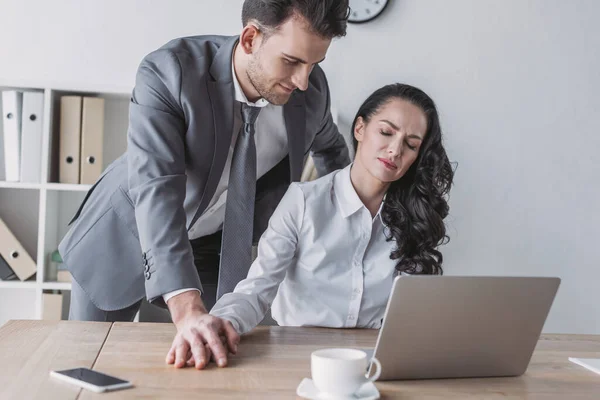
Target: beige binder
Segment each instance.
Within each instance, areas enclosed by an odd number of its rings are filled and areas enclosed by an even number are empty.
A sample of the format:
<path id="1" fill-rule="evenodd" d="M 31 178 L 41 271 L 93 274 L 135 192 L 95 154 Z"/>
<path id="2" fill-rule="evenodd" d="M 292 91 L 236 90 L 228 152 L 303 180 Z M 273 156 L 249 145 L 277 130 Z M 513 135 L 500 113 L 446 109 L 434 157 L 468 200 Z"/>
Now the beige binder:
<path id="1" fill-rule="evenodd" d="M 71 273 L 67 270 L 58 270 L 57 273 L 57 277 L 56 281 L 59 282 L 72 282 L 72 277 Z"/>
<path id="2" fill-rule="evenodd" d="M 42 320 L 62 320 L 62 315 L 63 295 L 59 294 L 43 293 L 42 296 L 43 307 L 42 312 Z"/>
<path id="3" fill-rule="evenodd" d="M 80 153 L 82 96 L 61 96 L 60 121 L 60 135 L 59 140 L 60 144 L 59 177 L 59 182 L 63 183 L 78 184 L 80 173 Z"/>
<path id="4" fill-rule="evenodd" d="M 81 133 L 81 159 L 80 161 L 81 169 L 80 184 L 94 184 L 102 172 L 103 160 L 104 111 L 104 99 L 100 98 L 84 97 L 83 102 Z"/>
<path id="5" fill-rule="evenodd" d="M 36 273 L 36 264 L 6 225 L 0 217 L 0 254 L 20 280 L 25 281 Z"/>

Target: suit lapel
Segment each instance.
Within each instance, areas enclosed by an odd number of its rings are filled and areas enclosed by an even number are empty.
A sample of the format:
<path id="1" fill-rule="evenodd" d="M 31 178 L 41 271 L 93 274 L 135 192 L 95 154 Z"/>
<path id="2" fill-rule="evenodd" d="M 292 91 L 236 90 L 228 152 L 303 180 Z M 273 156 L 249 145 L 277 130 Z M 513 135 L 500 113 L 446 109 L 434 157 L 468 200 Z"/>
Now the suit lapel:
<path id="1" fill-rule="evenodd" d="M 284 105 L 284 116 L 288 142 L 291 182 L 300 181 L 304 161 L 305 139 L 306 115 L 305 96 L 304 92 L 296 91 L 286 105 Z"/>
<path id="2" fill-rule="evenodd" d="M 231 67 L 233 50 L 238 41 L 239 37 L 231 37 L 217 52 L 210 69 L 210 73 L 212 80 L 208 79 L 207 86 L 213 114 L 214 132 L 214 154 L 210 170 L 199 206 L 187 229 L 192 227 L 205 210 L 214 194 L 224 169 L 232 139 L 233 128 L 234 90 Z M 305 93 L 296 90 L 283 109 L 288 141 L 291 181 L 300 181 L 304 160 L 306 116 Z"/>
<path id="3" fill-rule="evenodd" d="M 200 203 L 187 229 L 192 227 L 205 210 L 214 194 L 221 177 L 227 158 L 232 139 L 233 129 L 234 89 L 231 66 L 233 51 L 239 37 L 231 37 L 227 42 L 223 44 L 216 54 L 210 69 L 210 73 L 212 80 L 208 78 L 207 87 L 213 115 L 214 135 L 214 150 L 212 163 Z"/>

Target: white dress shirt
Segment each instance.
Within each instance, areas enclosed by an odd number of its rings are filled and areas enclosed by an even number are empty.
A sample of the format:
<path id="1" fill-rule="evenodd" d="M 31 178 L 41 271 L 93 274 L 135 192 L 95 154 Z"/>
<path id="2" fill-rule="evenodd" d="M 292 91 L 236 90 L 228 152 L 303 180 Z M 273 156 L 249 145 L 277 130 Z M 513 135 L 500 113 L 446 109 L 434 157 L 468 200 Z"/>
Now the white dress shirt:
<path id="1" fill-rule="evenodd" d="M 387 230 L 381 219 L 380 212 L 373 218 L 358 196 L 350 180 L 350 166 L 311 182 L 292 184 L 271 218 L 267 229 L 259 241 L 258 256 L 250 268 L 248 277 L 237 285 L 234 292 L 224 295 L 211 310 L 211 314 L 229 320 L 239 333 L 246 333 L 258 325 L 271 305 L 272 316 L 280 326 L 318 326 L 343 328 L 379 328 L 391 289 L 397 260 L 390 260 L 390 253 L 396 246 L 395 241 L 386 241 Z"/>
<path id="2" fill-rule="evenodd" d="M 245 95 L 234 72 L 234 66 L 232 62 L 232 76 L 234 85 L 235 97 L 233 112 L 234 116 L 232 141 L 222 175 L 215 192 L 205 211 L 197 220 L 187 233 L 190 240 L 209 235 L 221 230 L 224 220 L 227 191 L 232 159 L 236 140 L 242 125 L 241 112 L 241 103 L 245 103 L 251 106 L 263 108 L 255 122 L 255 139 L 257 166 L 257 180 L 279 163 L 288 153 L 287 131 L 283 114 L 283 106 L 277 106 L 269 103 L 263 98 L 254 103 L 250 102 Z M 171 297 L 184 292 L 198 289 L 183 289 L 163 294 L 163 298 L 166 303 Z"/>

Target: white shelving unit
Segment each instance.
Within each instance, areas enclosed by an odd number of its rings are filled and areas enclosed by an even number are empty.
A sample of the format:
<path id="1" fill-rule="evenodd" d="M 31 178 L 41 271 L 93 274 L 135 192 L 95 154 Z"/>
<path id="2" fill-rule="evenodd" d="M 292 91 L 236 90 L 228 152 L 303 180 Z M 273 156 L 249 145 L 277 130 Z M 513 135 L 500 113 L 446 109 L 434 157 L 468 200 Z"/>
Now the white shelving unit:
<path id="1" fill-rule="evenodd" d="M 41 182 L 35 183 L 5 182 L 4 166 L 3 128 L 0 122 L 0 215 L 37 264 L 37 273 L 31 280 L 23 282 L 19 281 L 0 281 L 0 326 L 10 319 L 41 319 L 43 310 L 43 293 L 49 291 L 59 291 L 67 295 L 71 288 L 71 283 L 53 282 L 47 279 L 51 253 L 56 250 L 60 241 L 68 229 L 67 224 L 76 211 L 91 185 L 58 184 L 58 169 L 60 105 L 60 97 L 64 95 L 77 95 L 101 97 L 105 99 L 105 111 L 103 155 L 103 170 L 126 150 L 129 101 L 132 90 L 126 89 L 88 87 L 66 87 L 47 85 L 41 87 L 10 82 L 0 82 L 0 90 L 16 90 L 44 92 L 42 160 Z M 63 319 L 68 317 L 63 309 Z"/>

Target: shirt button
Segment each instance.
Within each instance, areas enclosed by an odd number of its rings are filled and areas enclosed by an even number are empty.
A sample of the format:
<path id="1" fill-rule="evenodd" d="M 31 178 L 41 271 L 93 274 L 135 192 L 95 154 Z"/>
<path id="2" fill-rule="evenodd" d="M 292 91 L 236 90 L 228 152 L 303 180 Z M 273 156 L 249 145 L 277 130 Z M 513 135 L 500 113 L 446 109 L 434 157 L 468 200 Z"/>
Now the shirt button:
<path id="1" fill-rule="evenodd" d="M 355 318 L 355 316 L 354 315 L 350 315 L 348 319 L 350 320 L 354 320 Z"/>
<path id="2" fill-rule="evenodd" d="M 355 288 L 357 289 L 354 289 L 354 293 L 358 294 L 362 292 L 361 291 L 359 288 Z"/>
<path id="3" fill-rule="evenodd" d="M 146 271 L 145 273 L 145 277 L 148 281 L 150 279 L 151 275 L 152 274 L 148 271 Z"/>

